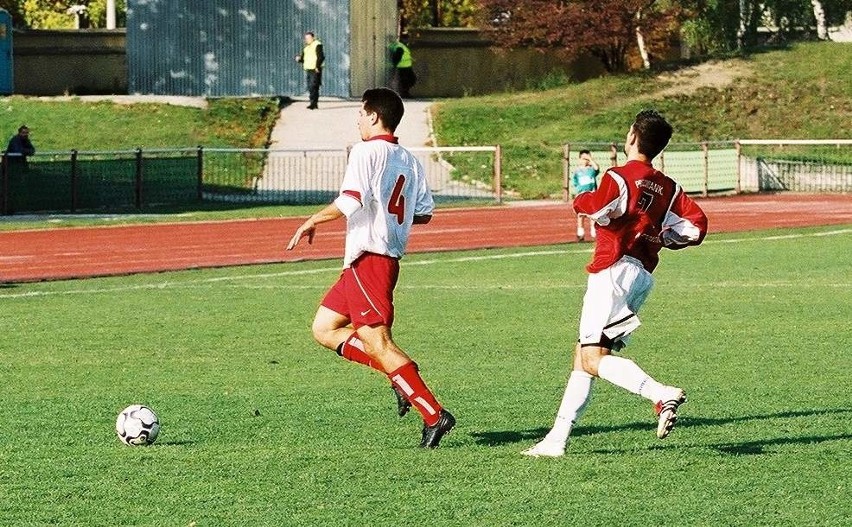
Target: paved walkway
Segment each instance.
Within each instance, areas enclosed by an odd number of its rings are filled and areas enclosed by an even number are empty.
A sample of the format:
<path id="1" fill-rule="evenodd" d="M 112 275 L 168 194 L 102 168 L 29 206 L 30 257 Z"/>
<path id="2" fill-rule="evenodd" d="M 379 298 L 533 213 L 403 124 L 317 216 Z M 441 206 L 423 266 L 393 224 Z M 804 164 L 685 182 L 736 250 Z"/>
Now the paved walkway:
<path id="1" fill-rule="evenodd" d="M 271 149 L 320 149 L 324 148 L 345 150 L 348 146 L 360 141 L 356 124 L 357 112 L 361 105 L 360 100 L 321 98 L 318 110 L 307 110 L 307 100 L 299 99 L 281 110 L 280 116 L 271 134 Z M 428 110 L 432 101 L 408 100 L 405 104 L 405 114 L 397 132 L 401 144 L 408 147 L 431 146 Z"/>
<path id="2" fill-rule="evenodd" d="M 255 181 L 255 190 L 277 200 L 300 202 L 310 201 L 323 202 L 333 198 L 340 186 L 346 165 L 346 148 L 360 141 L 356 123 L 360 100 L 348 99 L 321 98 L 318 110 L 309 110 L 307 100 L 300 98 L 281 110 L 279 118 L 271 134 L 270 147 L 273 151 L 267 158 L 262 177 Z M 433 102 L 426 100 L 406 100 L 405 113 L 396 133 L 402 145 L 410 148 L 432 146 L 429 108 Z M 450 175 L 452 167 L 439 156 L 423 152 L 415 154 L 424 166 L 431 187 L 436 195 L 490 197 L 492 193 L 453 180 Z M 275 152 L 275 150 L 289 150 L 289 152 Z"/>

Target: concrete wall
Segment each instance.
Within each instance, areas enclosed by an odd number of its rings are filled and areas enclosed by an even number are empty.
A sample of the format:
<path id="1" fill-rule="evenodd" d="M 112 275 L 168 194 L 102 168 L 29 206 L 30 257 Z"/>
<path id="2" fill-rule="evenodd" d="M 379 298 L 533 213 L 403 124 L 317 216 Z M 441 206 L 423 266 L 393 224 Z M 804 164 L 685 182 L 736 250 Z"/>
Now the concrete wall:
<path id="1" fill-rule="evenodd" d="M 396 2 L 366 2 L 352 1 L 350 12 L 350 96 L 359 97 L 367 89 L 388 84 L 392 69 L 390 58 L 389 47 L 396 39 L 398 23 L 398 13 Z"/>
<path id="2" fill-rule="evenodd" d="M 591 57 L 572 60 L 557 52 L 541 52 L 530 49 L 505 51 L 492 48 L 492 42 L 477 30 L 463 29 L 429 29 L 412 36 L 411 45 L 418 82 L 412 91 L 416 97 L 450 97 L 498 92 L 513 89 L 524 89 L 549 74 L 556 72 L 577 81 L 600 75 L 605 71 L 599 61 Z M 126 94 L 128 89 L 128 71 L 126 55 L 126 34 L 124 30 L 82 30 L 55 31 L 14 31 L 14 67 L 15 93 L 32 95 L 89 94 Z M 383 20 L 352 35 L 352 95 L 358 97 L 365 87 L 386 84 L 389 74 L 387 42 L 393 19 L 363 15 L 364 19 Z"/>
<path id="3" fill-rule="evenodd" d="M 419 97 L 449 97 L 484 94 L 529 87 L 542 78 L 554 73 L 563 75 L 576 81 L 584 80 L 605 73 L 602 64 L 591 56 L 573 60 L 558 51 L 540 52 L 533 49 L 499 50 L 492 47 L 493 43 L 487 36 L 474 29 L 445 28 L 423 30 L 412 35 L 410 47 L 414 58 L 414 69 L 419 81 L 412 90 L 412 95 Z"/>
<path id="4" fill-rule="evenodd" d="M 57 95 L 66 93 L 79 95 L 92 94 L 127 94 L 127 67 L 125 46 L 126 38 L 124 30 L 57 30 L 17 31 L 13 34 L 14 42 L 14 90 L 15 94 L 40 95 Z"/>

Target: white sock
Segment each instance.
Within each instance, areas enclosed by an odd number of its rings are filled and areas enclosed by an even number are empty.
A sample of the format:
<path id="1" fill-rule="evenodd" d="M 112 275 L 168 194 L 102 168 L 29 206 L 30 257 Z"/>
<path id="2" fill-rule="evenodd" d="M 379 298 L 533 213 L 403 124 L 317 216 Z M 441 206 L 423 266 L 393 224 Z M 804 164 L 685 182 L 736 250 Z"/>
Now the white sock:
<path id="1" fill-rule="evenodd" d="M 553 427 L 544 439 L 565 444 L 574 425 L 584 410 L 589 400 L 593 381 L 593 377 L 584 371 L 573 370 L 569 376 L 561 403 Z"/>
<path id="2" fill-rule="evenodd" d="M 582 228 L 578 228 L 577 231 L 577 237 L 582 238 L 585 236 L 585 230 Z"/>
<path id="3" fill-rule="evenodd" d="M 590 231 L 591 237 L 595 238 L 596 236 L 596 230 L 595 223 L 596 222 L 592 221 L 590 223 Z"/>
<path id="4" fill-rule="evenodd" d="M 628 359 L 612 355 L 605 355 L 600 360 L 598 367 L 598 376 L 617 386 L 655 402 L 666 399 L 672 388 L 659 383 L 642 370 L 637 364 Z"/>

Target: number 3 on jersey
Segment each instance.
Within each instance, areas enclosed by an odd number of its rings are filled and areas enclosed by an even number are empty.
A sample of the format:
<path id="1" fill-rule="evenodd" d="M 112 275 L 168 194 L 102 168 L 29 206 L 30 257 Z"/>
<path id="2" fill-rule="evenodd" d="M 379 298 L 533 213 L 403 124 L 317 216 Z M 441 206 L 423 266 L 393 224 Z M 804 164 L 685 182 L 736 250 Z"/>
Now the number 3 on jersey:
<path id="1" fill-rule="evenodd" d="M 388 205 L 388 212 L 397 216 L 397 220 L 398 224 L 403 225 L 405 214 L 405 198 L 402 192 L 405 182 L 405 176 L 401 174 L 398 178 L 392 191 Z"/>

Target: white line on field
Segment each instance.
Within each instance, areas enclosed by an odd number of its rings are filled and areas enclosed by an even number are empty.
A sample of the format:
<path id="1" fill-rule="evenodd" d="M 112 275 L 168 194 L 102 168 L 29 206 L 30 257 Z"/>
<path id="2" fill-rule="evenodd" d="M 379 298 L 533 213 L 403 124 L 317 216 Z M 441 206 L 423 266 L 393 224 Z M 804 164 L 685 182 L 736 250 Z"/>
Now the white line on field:
<path id="1" fill-rule="evenodd" d="M 504 291 L 571 289 L 583 289 L 588 286 L 584 282 L 575 284 L 517 284 L 509 285 L 489 284 L 463 285 L 441 284 L 401 284 L 397 286 L 396 291 L 407 290 L 486 291 Z M 723 282 L 701 283 L 691 282 L 687 285 L 682 286 L 689 289 L 716 288 L 809 288 L 826 288 L 843 289 L 852 288 L 852 283 L 776 282 Z M 233 289 L 294 291 L 299 290 L 324 290 L 328 288 L 328 284 L 305 285 L 293 284 L 243 284 L 233 283 L 226 286 Z M 186 286 L 199 288 L 208 286 L 211 284 L 194 284 Z M 676 284 L 666 284 L 669 289 L 680 287 Z"/>
<path id="2" fill-rule="evenodd" d="M 56 296 L 86 294 L 96 294 L 140 290 L 151 290 L 188 287 L 195 285 L 258 279 L 309 275 L 336 272 L 340 272 L 341 268 L 336 266 L 322 268 L 229 276 L 225 276 L 183 281 L 168 281 L 157 283 L 86 289 L 76 289 L 61 291 L 31 291 L 19 293 L 0 294 L 0 299 L 11 299 L 50 296 Z M 493 254 L 442 259 L 438 258 L 424 260 L 404 261 L 402 266 L 422 266 L 451 263 L 464 263 L 482 261 L 511 259 L 540 256 L 592 253 L 591 247 L 584 249 L 556 249 L 503 254 Z M 834 236 L 852 233 L 852 228 L 821 232 L 719 240 L 706 240 L 705 244 L 773 241 L 795 239 L 809 237 L 821 237 Z"/>

